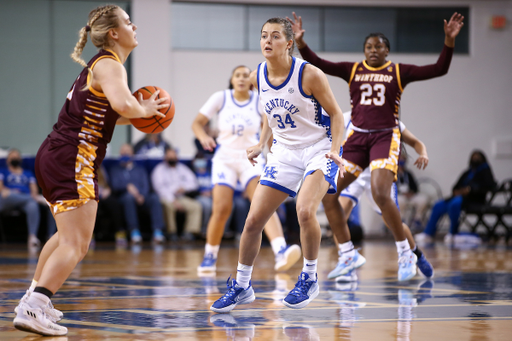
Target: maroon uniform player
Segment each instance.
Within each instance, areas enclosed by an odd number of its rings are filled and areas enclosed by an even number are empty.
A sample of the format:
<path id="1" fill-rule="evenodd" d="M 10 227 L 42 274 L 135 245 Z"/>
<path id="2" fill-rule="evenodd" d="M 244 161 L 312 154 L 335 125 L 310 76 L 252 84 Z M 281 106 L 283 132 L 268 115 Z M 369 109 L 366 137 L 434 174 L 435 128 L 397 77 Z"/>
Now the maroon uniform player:
<path id="1" fill-rule="evenodd" d="M 68 329 L 55 323 L 62 318 L 62 313 L 54 308 L 49 298 L 58 290 L 87 251 L 91 240 L 98 205 L 97 172 L 105 155 L 106 147 L 110 141 L 116 124 L 129 124 L 129 118 L 163 116 L 157 110 L 169 106 L 161 104 L 165 99 L 155 100 L 158 91 L 149 100 L 135 99 L 128 88 L 126 71 L 123 64 L 137 44 L 135 32 L 136 28 L 125 11 L 115 5 L 99 6 L 89 13 L 88 24 L 80 30 L 80 38 L 71 57 L 84 68 L 70 90 L 53 130 L 41 146 L 36 157 L 36 176 L 57 223 L 58 232 L 46 243 L 40 255 L 32 284 L 15 309 L 14 326 L 18 329 L 43 335 L 65 335 Z M 88 31 L 93 43 L 100 51 L 88 64 L 80 57 L 87 40 Z"/>
<path id="2" fill-rule="evenodd" d="M 302 19 L 294 14 L 294 20 L 288 19 L 292 24 L 297 44 L 302 57 L 328 74 L 340 77 L 348 82 L 351 95 L 353 132 L 346 139 L 343 146 L 347 174 L 338 180 L 338 193 L 355 180 L 362 170 L 370 165 L 372 196 L 382 212 L 382 217 L 394 235 L 399 255 L 399 263 L 398 280 L 408 280 L 416 274 L 416 256 L 411 250 L 404 231 L 399 211 L 390 196 L 391 186 L 396 176 L 400 151 L 400 131 L 398 125 L 398 117 L 401 95 L 405 86 L 410 82 L 428 79 L 441 76 L 447 73 L 451 60 L 455 39 L 463 25 L 463 16 L 455 12 L 448 22 L 444 21 L 445 45 L 436 64 L 421 66 L 394 63 L 386 60 L 390 47 L 388 39 L 381 33 L 370 34 L 365 40 L 364 45 L 365 60 L 361 62 L 332 62 L 321 59 L 306 45 L 303 38 Z M 323 203 L 331 228 L 341 244 L 339 264 L 343 263 L 345 267 L 343 275 L 364 264 L 363 258 L 358 254 L 350 240 L 350 234 L 343 211 L 338 201 L 338 195 L 325 195 Z"/>

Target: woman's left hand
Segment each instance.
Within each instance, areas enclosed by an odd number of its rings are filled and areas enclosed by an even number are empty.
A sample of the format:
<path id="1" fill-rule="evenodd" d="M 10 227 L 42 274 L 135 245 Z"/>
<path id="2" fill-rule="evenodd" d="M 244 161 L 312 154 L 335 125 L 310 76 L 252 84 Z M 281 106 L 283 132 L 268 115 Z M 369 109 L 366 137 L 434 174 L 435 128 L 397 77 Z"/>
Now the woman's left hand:
<path id="1" fill-rule="evenodd" d="M 326 159 L 327 158 L 330 159 L 339 167 L 340 171 L 340 177 L 341 177 L 345 176 L 343 175 L 345 171 L 344 162 L 341 156 L 340 156 L 336 153 L 331 151 L 325 154 Z"/>
<path id="2" fill-rule="evenodd" d="M 428 162 L 429 162 L 428 156 L 424 155 L 420 155 L 416 161 L 415 160 L 414 164 L 419 170 L 424 169 L 428 166 Z"/>
<path id="3" fill-rule="evenodd" d="M 444 22 L 444 27 L 445 35 L 450 38 L 454 39 L 459 33 L 464 24 L 463 22 L 464 16 L 463 16 L 459 13 L 455 12 L 452 16 L 448 23 L 445 19 Z"/>

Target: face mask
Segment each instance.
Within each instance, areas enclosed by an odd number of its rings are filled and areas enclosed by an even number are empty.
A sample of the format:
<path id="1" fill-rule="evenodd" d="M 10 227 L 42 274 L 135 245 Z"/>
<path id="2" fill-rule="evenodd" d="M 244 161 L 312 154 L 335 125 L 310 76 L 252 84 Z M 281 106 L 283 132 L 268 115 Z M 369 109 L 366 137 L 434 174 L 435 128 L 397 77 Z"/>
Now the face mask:
<path id="1" fill-rule="evenodd" d="M 176 165 L 178 161 L 174 159 L 169 160 L 167 161 L 170 166 L 172 167 L 176 166 Z"/>
<path id="2" fill-rule="evenodd" d="M 10 161 L 10 165 L 15 168 L 19 167 L 20 165 L 21 167 L 21 161 L 22 160 L 14 158 L 16 159 L 11 159 Z"/>
<path id="3" fill-rule="evenodd" d="M 132 161 L 132 157 L 127 155 L 124 155 L 120 156 L 119 160 L 121 164 L 126 164 Z"/>
<path id="4" fill-rule="evenodd" d="M 207 160 L 205 159 L 197 159 L 193 161 L 194 168 L 206 168 L 207 166 Z"/>
<path id="5" fill-rule="evenodd" d="M 470 163 L 470 167 L 472 168 L 476 168 L 482 164 L 484 162 L 480 160 L 471 160 Z"/>

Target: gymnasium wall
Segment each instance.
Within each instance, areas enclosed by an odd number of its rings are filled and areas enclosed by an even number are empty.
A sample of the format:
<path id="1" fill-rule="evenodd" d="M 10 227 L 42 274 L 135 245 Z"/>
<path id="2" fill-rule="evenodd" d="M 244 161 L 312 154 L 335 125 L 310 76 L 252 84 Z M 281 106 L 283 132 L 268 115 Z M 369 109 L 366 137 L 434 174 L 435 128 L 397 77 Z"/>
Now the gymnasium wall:
<path id="1" fill-rule="evenodd" d="M 512 45 L 512 34 L 510 24 L 503 30 L 491 30 L 489 24 L 492 15 L 504 15 L 512 21 L 512 1 L 430 0 L 421 1 L 383 0 L 327 0 L 315 1 L 315 5 L 326 4 L 409 6 L 413 5 L 454 6 L 469 6 L 471 19 L 468 26 L 464 27 L 470 34 L 470 55 L 455 55 L 448 75 L 438 79 L 410 84 L 405 90 L 402 100 L 402 118 L 409 129 L 427 144 L 430 158 L 429 167 L 424 171 L 415 171 L 416 176 L 433 178 L 441 185 L 443 195 L 449 195 L 452 184 L 466 166 L 472 149 L 481 147 L 487 154 L 497 179 L 512 177 L 512 98 L 510 89 Z M 90 1 L 21 0 L 17 1 L 0 1 L 0 80 L 2 87 L 0 94 L 0 148 L 17 146 L 26 154 L 34 154 L 56 120 L 66 94 L 81 68 L 68 57 L 78 37 L 77 32 L 85 24 L 89 10 L 104 2 Z M 134 0 L 130 1 L 111 1 L 130 9 L 133 21 L 138 25 L 138 47 L 129 59 L 130 81 L 132 89 L 149 84 L 155 84 L 167 88 L 176 103 L 176 118 L 164 137 L 178 147 L 182 158 L 192 157 L 195 152 L 190 126 L 199 108 L 213 92 L 226 88 L 230 73 L 235 65 L 244 64 L 254 69 L 263 60 L 259 52 L 172 50 L 170 23 L 173 3 L 168 0 Z M 350 110 L 347 84 L 340 79 L 329 76 L 331 86 L 342 110 Z M 436 62 L 438 55 L 399 54 L 391 52 L 390 59 L 401 63 L 424 64 Z M 130 138 L 135 141 L 141 137 L 140 133 L 125 127 L 117 127 L 110 153 L 116 156 L 120 143 Z M 319 53 L 322 57 L 332 60 L 360 61 L 364 57 L 362 53 Z M 298 0 L 288 1 L 282 0 L 282 4 L 309 5 L 312 1 Z M 87 61 L 94 53 L 94 49 L 89 43 L 83 56 Z M 496 141 L 500 142 L 501 157 L 497 157 L 494 148 Z M 244 3 L 264 3 L 261 1 L 237 1 Z M 442 47 L 443 37 L 439 37 L 439 51 Z"/>

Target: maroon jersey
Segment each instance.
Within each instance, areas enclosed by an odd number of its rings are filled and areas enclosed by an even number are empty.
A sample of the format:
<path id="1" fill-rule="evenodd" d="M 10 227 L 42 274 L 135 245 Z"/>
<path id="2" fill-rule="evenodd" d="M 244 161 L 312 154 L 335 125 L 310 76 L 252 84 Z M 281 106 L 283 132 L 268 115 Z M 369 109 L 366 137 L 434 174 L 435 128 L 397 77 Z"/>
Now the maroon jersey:
<path id="1" fill-rule="evenodd" d="M 100 165 L 105 155 L 107 145 L 111 140 L 113 133 L 119 114 L 113 110 L 105 95 L 91 87 L 87 90 L 82 90 L 87 83 L 88 77 L 88 71 L 85 67 L 76 80 L 68 93 L 66 101 L 59 114 L 58 120 L 49 136 L 52 139 L 62 140 L 77 146 L 85 144 L 94 149 L 96 155 L 95 162 Z M 113 51 L 101 50 L 88 62 L 88 67 L 93 69 L 96 62 L 104 58 L 110 58 L 121 62 Z"/>
<path id="2" fill-rule="evenodd" d="M 402 92 L 407 84 L 413 81 L 424 80 L 444 75 L 448 71 L 453 53 L 453 49 L 445 46 L 436 64 L 421 66 L 402 64 L 395 64 L 388 60 L 383 66 L 376 68 L 371 67 L 364 61 L 359 63 L 345 62 L 333 63 L 320 58 L 307 46 L 299 50 L 303 58 L 323 71 L 327 74 L 340 77 L 349 83 L 352 109 L 352 122 L 355 127 L 368 130 L 376 130 L 396 127 L 398 123 L 398 114 Z"/>
<path id="3" fill-rule="evenodd" d="M 69 91 L 66 101 L 60 112 L 58 119 L 51 132 L 41 146 L 36 157 L 36 175 L 44 196 L 51 205 L 55 214 L 78 207 L 90 200 L 98 200 L 97 177 L 97 171 L 105 156 L 107 144 L 110 142 L 119 114 L 113 110 L 105 95 L 101 92 L 90 87 L 86 90 L 82 90 L 87 83 L 88 77 L 88 69 L 84 68 Z M 88 67 L 93 69 L 96 62 L 103 58 L 109 58 L 120 61 L 117 55 L 112 51 L 102 50 L 89 61 Z"/>

